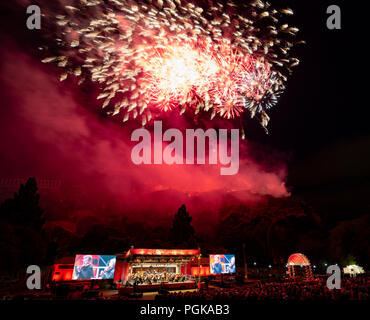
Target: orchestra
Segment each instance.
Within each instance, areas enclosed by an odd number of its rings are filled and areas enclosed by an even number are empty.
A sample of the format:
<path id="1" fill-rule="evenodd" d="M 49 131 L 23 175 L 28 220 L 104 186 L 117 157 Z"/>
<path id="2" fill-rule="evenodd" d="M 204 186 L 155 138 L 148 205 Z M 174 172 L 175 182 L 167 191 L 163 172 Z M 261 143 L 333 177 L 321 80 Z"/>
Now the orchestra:
<path id="1" fill-rule="evenodd" d="M 132 285 L 136 284 L 140 285 L 145 284 L 149 285 L 153 284 L 157 284 L 165 282 L 185 282 L 186 280 L 186 275 L 176 274 L 178 273 L 163 271 L 159 271 L 154 269 L 152 270 L 148 270 L 143 272 L 139 272 L 133 273 L 129 276 L 126 284 L 128 285 Z"/>

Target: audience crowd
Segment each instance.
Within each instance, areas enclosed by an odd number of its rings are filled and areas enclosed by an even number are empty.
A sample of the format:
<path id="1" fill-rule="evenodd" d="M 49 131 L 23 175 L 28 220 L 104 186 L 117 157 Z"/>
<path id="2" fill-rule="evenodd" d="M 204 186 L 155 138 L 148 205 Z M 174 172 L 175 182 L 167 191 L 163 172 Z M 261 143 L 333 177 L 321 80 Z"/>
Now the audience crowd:
<path id="1" fill-rule="evenodd" d="M 211 288 L 208 290 L 203 290 L 191 292 L 177 292 L 161 294 L 156 296 L 156 300 L 180 300 L 184 299 L 217 301 L 236 300 L 249 300 L 253 301 L 264 300 L 369 300 L 370 286 L 370 278 L 358 278 L 342 279 L 341 285 L 341 289 L 335 289 L 331 290 L 327 288 L 326 279 L 317 279 L 310 281 L 301 281 L 278 283 L 264 283 L 266 284 L 257 283 L 249 285 L 237 286 L 230 288 Z"/>

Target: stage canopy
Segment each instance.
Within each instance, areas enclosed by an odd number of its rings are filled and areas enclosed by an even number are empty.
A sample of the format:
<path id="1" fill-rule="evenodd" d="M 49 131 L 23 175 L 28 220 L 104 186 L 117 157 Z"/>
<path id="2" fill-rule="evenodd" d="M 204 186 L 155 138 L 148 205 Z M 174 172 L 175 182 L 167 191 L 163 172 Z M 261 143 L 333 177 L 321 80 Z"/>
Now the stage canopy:
<path id="1" fill-rule="evenodd" d="M 138 255 L 145 256 L 196 256 L 200 254 L 200 250 L 198 249 L 142 249 L 130 248 L 132 249 L 128 250 L 125 256 L 126 258 L 130 256 Z"/>

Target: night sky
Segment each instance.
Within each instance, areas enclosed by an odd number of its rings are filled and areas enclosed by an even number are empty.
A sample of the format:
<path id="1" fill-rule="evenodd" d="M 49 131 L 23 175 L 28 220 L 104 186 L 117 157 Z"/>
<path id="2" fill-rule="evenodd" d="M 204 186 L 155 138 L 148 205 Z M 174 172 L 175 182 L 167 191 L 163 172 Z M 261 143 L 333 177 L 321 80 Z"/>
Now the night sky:
<path id="1" fill-rule="evenodd" d="M 358 73 L 365 70 L 366 60 L 361 57 L 363 44 L 354 38 L 358 32 L 355 13 L 361 8 L 354 8 L 339 1 L 270 1 L 289 5 L 295 12 L 291 24 L 300 28 L 299 37 L 308 43 L 295 50 L 301 62 L 288 82 L 287 89 L 277 106 L 270 112 L 269 135 L 266 135 L 256 120 L 244 116 L 247 150 L 242 150 L 242 156 L 246 162 L 235 182 L 242 189 L 244 184 L 238 180 L 250 179 L 254 185 L 248 190 L 254 194 L 262 194 L 263 184 L 272 186 L 267 195 L 282 196 L 288 192 L 305 200 L 318 211 L 341 218 L 353 217 L 369 211 L 368 196 L 370 189 L 370 134 L 365 111 L 367 107 Z M 1 11 L 0 36 L 2 40 L 0 74 L 2 108 L 0 112 L 1 140 L 0 177 L 44 176 L 66 179 L 79 178 L 82 185 L 91 180 L 101 179 L 103 185 L 110 183 L 110 188 L 124 192 L 121 188 L 146 192 L 146 188 L 157 190 L 170 189 L 181 190 L 192 184 L 193 173 L 179 167 L 175 170 L 159 169 L 148 178 L 147 173 L 121 169 L 127 165 L 118 161 L 128 149 L 120 147 L 121 139 L 127 139 L 128 130 L 96 111 L 94 106 L 86 108 L 86 104 L 94 104 L 91 93 L 95 88 L 78 89 L 71 83 L 58 84 L 58 69 L 41 64 L 36 48 L 41 42 L 38 32 L 25 29 L 26 12 L 16 4 L 8 4 Z M 232 186 L 233 180 L 223 180 L 200 168 L 196 173 L 201 185 L 199 192 Z M 341 5 L 342 13 L 342 30 L 327 30 L 326 25 L 326 7 L 331 4 Z M 183 183 L 173 184 L 172 175 L 182 177 Z M 55 117 L 49 114 L 51 108 L 56 108 Z M 286 190 L 280 186 L 282 182 L 286 182 Z M 83 161 L 83 168 L 75 165 Z M 45 75 L 49 75 L 50 81 L 45 79 Z"/>

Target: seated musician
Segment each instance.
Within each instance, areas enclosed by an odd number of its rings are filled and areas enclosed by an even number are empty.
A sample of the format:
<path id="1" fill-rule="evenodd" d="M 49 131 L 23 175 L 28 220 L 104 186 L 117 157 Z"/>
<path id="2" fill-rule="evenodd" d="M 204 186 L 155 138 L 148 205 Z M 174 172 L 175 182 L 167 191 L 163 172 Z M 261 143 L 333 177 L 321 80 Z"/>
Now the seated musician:
<path id="1" fill-rule="evenodd" d="M 116 258 L 112 258 L 108 263 L 107 267 L 106 267 L 100 275 L 101 279 L 112 279 L 114 278 L 114 274 L 115 268 Z"/>

